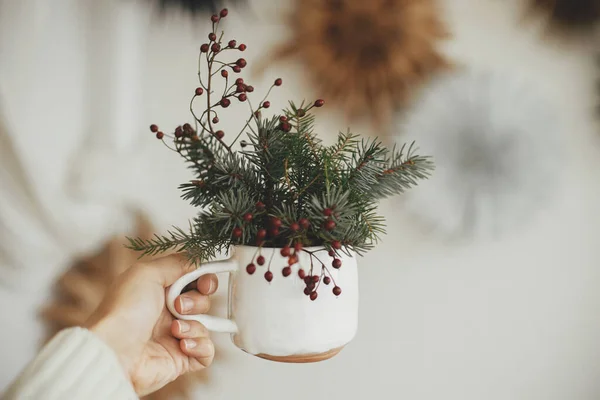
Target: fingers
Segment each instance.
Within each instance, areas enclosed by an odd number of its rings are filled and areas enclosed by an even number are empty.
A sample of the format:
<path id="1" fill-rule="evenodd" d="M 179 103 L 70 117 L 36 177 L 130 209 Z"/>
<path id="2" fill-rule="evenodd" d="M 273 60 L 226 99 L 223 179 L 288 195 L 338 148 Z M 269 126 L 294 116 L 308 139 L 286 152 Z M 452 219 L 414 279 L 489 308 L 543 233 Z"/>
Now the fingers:
<path id="1" fill-rule="evenodd" d="M 171 332 L 174 337 L 178 339 L 184 339 L 195 338 L 208 337 L 209 333 L 207 329 L 200 323 L 196 321 L 192 321 L 174 320 L 171 326 Z"/>
<path id="2" fill-rule="evenodd" d="M 207 296 L 202 294 L 197 291 L 191 291 L 183 294 L 177 297 L 174 304 L 176 311 L 181 314 L 184 315 L 202 314 L 207 313 L 210 309 L 210 298 Z"/>
<path id="3" fill-rule="evenodd" d="M 208 274 L 199 278 L 197 282 L 197 287 L 199 292 L 205 295 L 210 295 L 215 293 L 218 287 L 218 277 L 214 274 Z"/>
<path id="4" fill-rule="evenodd" d="M 201 366 L 192 367 L 192 371 L 204 367 L 208 367 L 213 361 L 215 350 L 214 345 L 208 336 L 209 332 L 203 325 L 196 321 L 190 321 L 174 320 L 171 326 L 171 332 L 175 338 L 180 339 L 180 348 L 183 353 L 190 357 L 194 358 Z"/>
<path id="5" fill-rule="evenodd" d="M 196 290 L 200 291 L 200 293 L 208 295 L 214 294 L 218 288 L 218 277 L 214 274 L 206 274 L 208 275 L 201 276 L 198 280 L 191 282 L 187 285 L 186 285 L 182 291 L 182 293 L 187 292 L 192 290 Z"/>
<path id="6" fill-rule="evenodd" d="M 180 341 L 180 348 L 182 352 L 190 357 L 195 358 L 201 365 L 205 367 L 209 366 L 212 362 L 214 357 L 215 350 L 212 341 L 208 338 L 188 338 Z"/>

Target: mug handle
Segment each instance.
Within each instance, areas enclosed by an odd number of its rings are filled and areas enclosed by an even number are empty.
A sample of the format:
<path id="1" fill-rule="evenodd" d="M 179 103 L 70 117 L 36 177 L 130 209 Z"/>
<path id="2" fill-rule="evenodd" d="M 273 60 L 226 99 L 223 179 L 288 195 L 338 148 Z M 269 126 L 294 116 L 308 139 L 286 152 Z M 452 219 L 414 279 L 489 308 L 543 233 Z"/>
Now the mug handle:
<path id="1" fill-rule="evenodd" d="M 166 304 L 168 309 L 174 317 L 184 320 L 193 320 L 202 323 L 209 331 L 227 333 L 237 333 L 238 330 L 237 325 L 233 320 L 203 314 L 197 315 L 183 315 L 177 312 L 174 306 L 175 299 L 180 295 L 183 288 L 200 277 L 207 274 L 215 273 L 233 272 L 237 270 L 237 263 L 232 260 L 224 260 L 220 261 L 210 262 L 202 265 L 195 270 L 179 278 L 168 290 Z"/>

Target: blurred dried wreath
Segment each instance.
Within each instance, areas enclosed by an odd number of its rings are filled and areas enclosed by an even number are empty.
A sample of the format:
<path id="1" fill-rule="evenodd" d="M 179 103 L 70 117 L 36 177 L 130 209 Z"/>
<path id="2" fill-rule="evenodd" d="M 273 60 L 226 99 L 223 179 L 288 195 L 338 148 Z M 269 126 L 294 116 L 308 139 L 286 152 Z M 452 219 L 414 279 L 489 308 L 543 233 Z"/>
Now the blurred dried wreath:
<path id="1" fill-rule="evenodd" d="M 138 254 L 124 247 L 126 239 L 120 237 L 111 240 L 95 254 L 78 261 L 60 277 L 55 286 L 56 295 L 52 302 L 42 311 L 42 316 L 48 328 L 47 341 L 61 329 L 73 326 L 81 326 L 98 306 L 109 286 L 115 278 L 138 260 Z M 197 383 L 206 383 L 210 378 L 208 369 L 197 373 L 184 375 L 160 390 L 146 397 L 149 400 L 167 400 L 175 398 L 188 399 L 192 397 L 192 390 Z M 151 238 L 153 230 L 148 222 L 140 217 L 135 234 L 141 237 Z"/>
<path id="2" fill-rule="evenodd" d="M 377 127 L 389 120 L 395 107 L 404 105 L 413 90 L 427 79 L 430 74 L 449 66 L 437 48 L 440 40 L 449 36 L 447 31 L 439 16 L 436 0 L 296 0 L 294 9 L 289 17 L 289 25 L 292 31 L 292 38 L 275 49 L 274 59 L 279 60 L 297 56 L 303 61 L 319 93 L 331 103 L 337 103 L 349 117 L 370 117 Z"/>
<path id="3" fill-rule="evenodd" d="M 540 13 L 547 17 L 549 24 L 549 28 L 554 31 L 568 32 L 585 31 L 591 30 L 600 20 L 600 0 L 528 0 L 532 11 Z"/>

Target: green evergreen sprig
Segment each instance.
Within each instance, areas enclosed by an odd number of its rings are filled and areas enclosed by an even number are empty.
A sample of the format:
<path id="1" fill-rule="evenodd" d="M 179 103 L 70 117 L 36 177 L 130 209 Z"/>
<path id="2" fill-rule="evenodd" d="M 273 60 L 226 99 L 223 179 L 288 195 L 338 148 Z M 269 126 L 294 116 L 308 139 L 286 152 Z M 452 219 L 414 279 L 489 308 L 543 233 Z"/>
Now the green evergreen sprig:
<path id="1" fill-rule="evenodd" d="M 325 105 L 322 99 L 297 105 L 292 102 L 276 116 L 262 117 L 271 104 L 266 98 L 272 89 L 282 84 L 282 80 L 277 78 L 256 109 L 252 107 L 251 98 L 254 88 L 241 78 L 233 79 L 248 63 L 242 58 L 228 62 L 220 60 L 220 56 L 235 51 L 244 51 L 247 47 L 234 41 L 224 42 L 222 33 L 217 37 L 219 21 L 224 16 L 213 16 L 213 28 L 209 35 L 210 42 L 202 45 L 199 60 L 199 85 L 190 103 L 194 124 L 185 123 L 167 135 L 154 124 L 150 128 L 165 145 L 185 159 L 196 179 L 181 185 L 182 198 L 200 209 L 187 231 L 178 228 L 148 240 L 129 238 L 129 247 L 146 255 L 154 255 L 169 250 L 186 251 L 193 262 L 200 264 L 233 245 L 282 248 L 282 254 L 289 254 L 291 266 L 297 259 L 295 253 L 307 247 L 319 246 L 335 259 L 340 252 L 361 254 L 373 248 L 385 230 L 385 219 L 376 212 L 379 200 L 402 193 L 430 175 L 433 168 L 431 158 L 418 154 L 414 143 L 389 150 L 380 141 L 361 139 L 350 131 L 339 133 L 336 143 L 325 146 L 315 132 L 313 109 Z M 220 114 L 232 105 L 232 101 L 249 104 L 249 114 L 241 130 L 228 142 L 226 133 L 218 128 Z M 204 111 L 198 115 L 194 107 L 203 95 L 205 100 Z M 223 89 L 217 89 L 219 80 Z M 270 281 L 272 274 L 264 276 Z M 287 252 L 292 246 L 297 250 Z M 248 273 L 255 272 L 248 266 Z"/>

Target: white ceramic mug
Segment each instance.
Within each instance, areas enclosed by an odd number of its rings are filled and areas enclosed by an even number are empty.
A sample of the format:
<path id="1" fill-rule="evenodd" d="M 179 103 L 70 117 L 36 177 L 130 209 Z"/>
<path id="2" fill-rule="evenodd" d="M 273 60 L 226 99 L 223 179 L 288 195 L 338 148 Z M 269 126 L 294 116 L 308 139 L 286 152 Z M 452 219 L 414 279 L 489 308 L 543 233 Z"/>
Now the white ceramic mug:
<path id="1" fill-rule="evenodd" d="M 358 320 L 358 278 L 356 256 L 350 257 L 340 253 L 342 265 L 338 270 L 332 267 L 332 258 L 324 251 L 318 251 L 312 256 L 313 275 L 328 276 L 332 281 L 326 286 L 322 279 L 317 285 L 318 298 L 313 301 L 303 292 L 305 285 L 297 271 L 302 268 L 309 275 L 312 261 L 309 252 L 314 252 L 322 248 L 307 248 L 299 253 L 299 262 L 292 266 L 292 273 L 285 278 L 281 270 L 288 265 L 288 258 L 281 256 L 279 248 L 262 248 L 259 253 L 267 260 L 263 266 L 257 265 L 258 247 L 235 246 L 230 259 L 202 264 L 198 269 L 183 276 L 170 287 L 167 298 L 167 307 L 176 318 L 200 321 L 209 331 L 230 333 L 235 345 L 248 353 L 271 360 L 286 362 L 315 362 L 333 357 L 356 335 Z M 229 272 L 228 318 L 221 318 L 209 315 L 181 315 L 174 309 L 174 302 L 185 286 L 206 274 Z M 250 262 L 256 264 L 256 271 L 250 275 L 245 269 Z M 272 282 L 268 282 L 263 274 L 269 269 L 273 274 Z M 343 291 L 338 297 L 332 292 L 336 285 Z M 325 275 L 321 275 L 321 262 L 326 266 Z"/>

